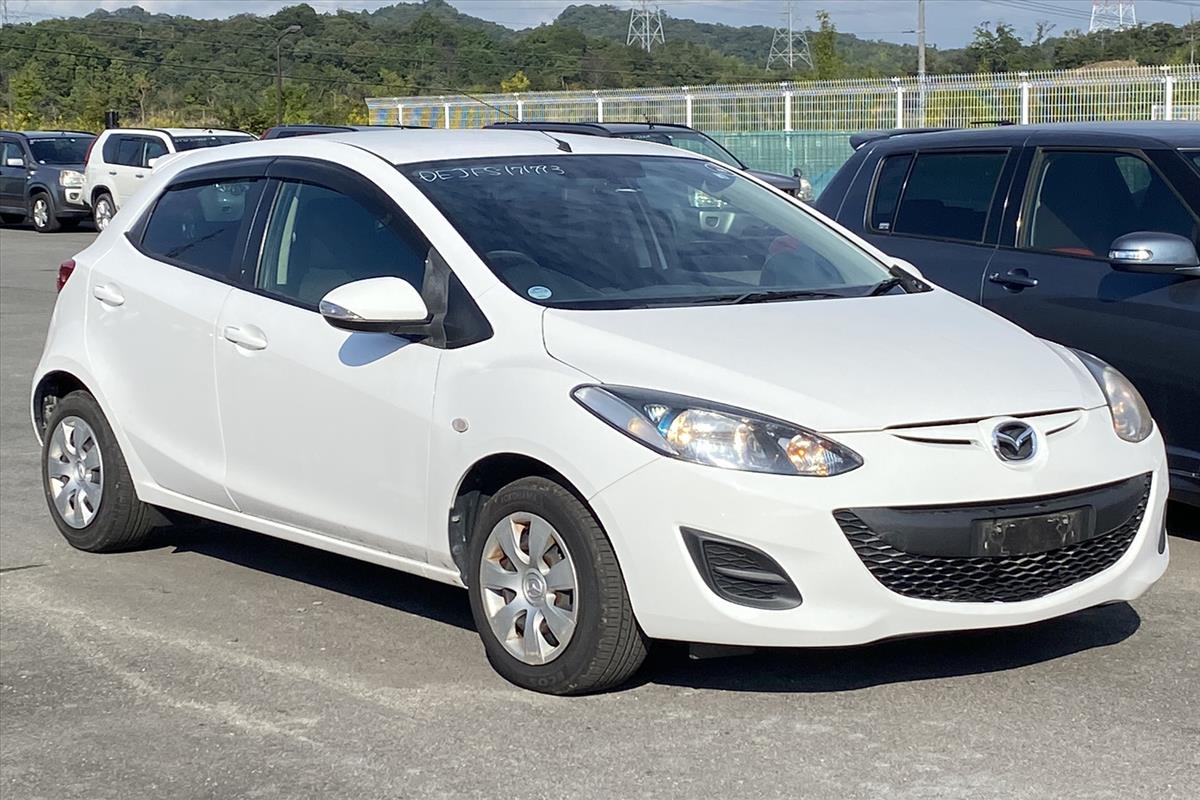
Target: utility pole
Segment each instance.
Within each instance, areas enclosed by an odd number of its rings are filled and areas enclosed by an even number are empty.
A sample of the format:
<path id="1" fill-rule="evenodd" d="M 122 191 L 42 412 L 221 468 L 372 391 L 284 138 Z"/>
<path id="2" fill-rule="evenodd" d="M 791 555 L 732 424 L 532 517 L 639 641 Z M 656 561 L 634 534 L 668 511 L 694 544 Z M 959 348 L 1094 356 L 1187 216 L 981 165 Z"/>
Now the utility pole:
<path id="1" fill-rule="evenodd" d="M 786 28 L 779 27 L 774 30 L 772 42 L 767 61 L 766 70 L 770 71 L 776 62 L 784 62 L 789 70 L 794 69 L 797 61 L 807 64 L 809 68 L 813 69 L 813 62 L 809 45 L 804 31 L 796 31 L 794 27 L 793 3 L 789 1 L 787 5 L 786 19 L 787 23 Z"/>
<path id="2" fill-rule="evenodd" d="M 301 31 L 302 27 L 298 24 L 294 24 L 289 26 L 278 35 L 276 43 L 277 68 L 276 79 L 276 91 L 277 119 L 276 124 L 281 125 L 283 121 L 283 89 L 281 59 L 281 45 L 284 38 L 292 33 Z"/>
<path id="3" fill-rule="evenodd" d="M 640 0 L 640 9 L 636 7 L 631 9 L 627 40 L 627 46 L 636 44 L 643 49 L 649 52 L 654 43 L 664 44 L 665 40 L 660 9 L 656 8 L 652 11 L 648 8 L 648 0 Z"/>
<path id="4" fill-rule="evenodd" d="M 925 10 L 925 0 L 918 0 L 918 16 L 916 33 L 917 37 L 918 59 L 918 86 L 919 118 L 921 127 L 926 126 L 926 33 Z"/>

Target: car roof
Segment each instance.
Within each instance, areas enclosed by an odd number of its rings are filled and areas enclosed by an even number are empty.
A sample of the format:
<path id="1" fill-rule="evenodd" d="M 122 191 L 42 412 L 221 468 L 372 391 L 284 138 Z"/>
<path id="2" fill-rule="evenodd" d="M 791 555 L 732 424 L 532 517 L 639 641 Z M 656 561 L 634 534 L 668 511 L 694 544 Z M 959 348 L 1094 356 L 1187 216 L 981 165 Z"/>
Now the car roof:
<path id="1" fill-rule="evenodd" d="M 226 129 L 204 128 L 111 128 L 104 131 L 106 133 L 130 133 L 135 134 L 158 133 L 164 133 L 173 137 L 202 136 L 212 135 L 221 136 L 252 136 L 244 131 Z"/>
<path id="2" fill-rule="evenodd" d="M 946 147 L 976 145 L 1013 145 L 1035 138 L 1039 144 L 1064 145 L 1096 144 L 1141 146 L 1150 145 L 1172 148 L 1185 147 L 1200 147 L 1200 124 L 1194 122 L 1172 121 L 1144 121 L 1140 122 L 1106 122 L 1054 123 L 1031 125 L 1010 125 L 982 128 L 917 131 L 882 132 L 869 142 L 897 149 L 905 147 Z"/>
<path id="3" fill-rule="evenodd" d="M 83 136 L 94 137 L 95 134 L 85 131 L 63 130 L 31 130 L 27 131 L 1 131 L 4 133 L 14 134 L 31 138 L 37 138 L 76 137 Z"/>

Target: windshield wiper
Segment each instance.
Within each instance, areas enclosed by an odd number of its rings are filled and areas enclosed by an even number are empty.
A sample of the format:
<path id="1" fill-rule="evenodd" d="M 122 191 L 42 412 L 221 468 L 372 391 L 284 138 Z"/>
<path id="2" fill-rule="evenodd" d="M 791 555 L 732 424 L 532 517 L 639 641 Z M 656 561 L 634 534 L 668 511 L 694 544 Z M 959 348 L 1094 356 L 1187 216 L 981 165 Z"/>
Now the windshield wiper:
<path id="1" fill-rule="evenodd" d="M 883 280 L 878 283 L 868 292 L 866 296 L 875 296 L 884 294 L 898 286 L 903 286 L 905 278 L 898 276 L 893 276 Z"/>
<path id="2" fill-rule="evenodd" d="M 847 295 L 832 292 L 815 290 L 765 290 L 746 293 L 729 300 L 729 304 L 746 304 L 798 299 L 843 298 Z"/>

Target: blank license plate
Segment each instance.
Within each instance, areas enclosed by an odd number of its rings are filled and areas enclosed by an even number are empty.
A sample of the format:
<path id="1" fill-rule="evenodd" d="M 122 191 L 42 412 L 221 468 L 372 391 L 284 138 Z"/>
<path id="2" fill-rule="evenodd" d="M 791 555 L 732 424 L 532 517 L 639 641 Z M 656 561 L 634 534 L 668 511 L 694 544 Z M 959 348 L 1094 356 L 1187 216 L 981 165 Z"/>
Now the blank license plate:
<path id="1" fill-rule="evenodd" d="M 1038 553 L 1061 548 L 1089 538 L 1092 532 L 1090 507 L 1082 507 L 1042 515 L 1021 517 L 982 519 L 974 521 L 973 555 L 991 557 Z"/>

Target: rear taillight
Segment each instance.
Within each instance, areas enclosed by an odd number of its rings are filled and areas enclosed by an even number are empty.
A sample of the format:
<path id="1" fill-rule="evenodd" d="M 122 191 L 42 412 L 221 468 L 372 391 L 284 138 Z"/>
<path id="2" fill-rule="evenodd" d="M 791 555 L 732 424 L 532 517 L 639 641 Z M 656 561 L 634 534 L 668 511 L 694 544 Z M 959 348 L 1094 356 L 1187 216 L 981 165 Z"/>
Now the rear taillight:
<path id="1" fill-rule="evenodd" d="M 75 269 L 76 263 L 74 259 L 70 259 L 60 264 L 56 283 L 57 291 L 61 292 L 70 277 Z"/>
<path id="2" fill-rule="evenodd" d="M 90 156 L 98 137 L 91 140 L 85 152 L 84 163 L 85 168 L 90 159 Z"/>

